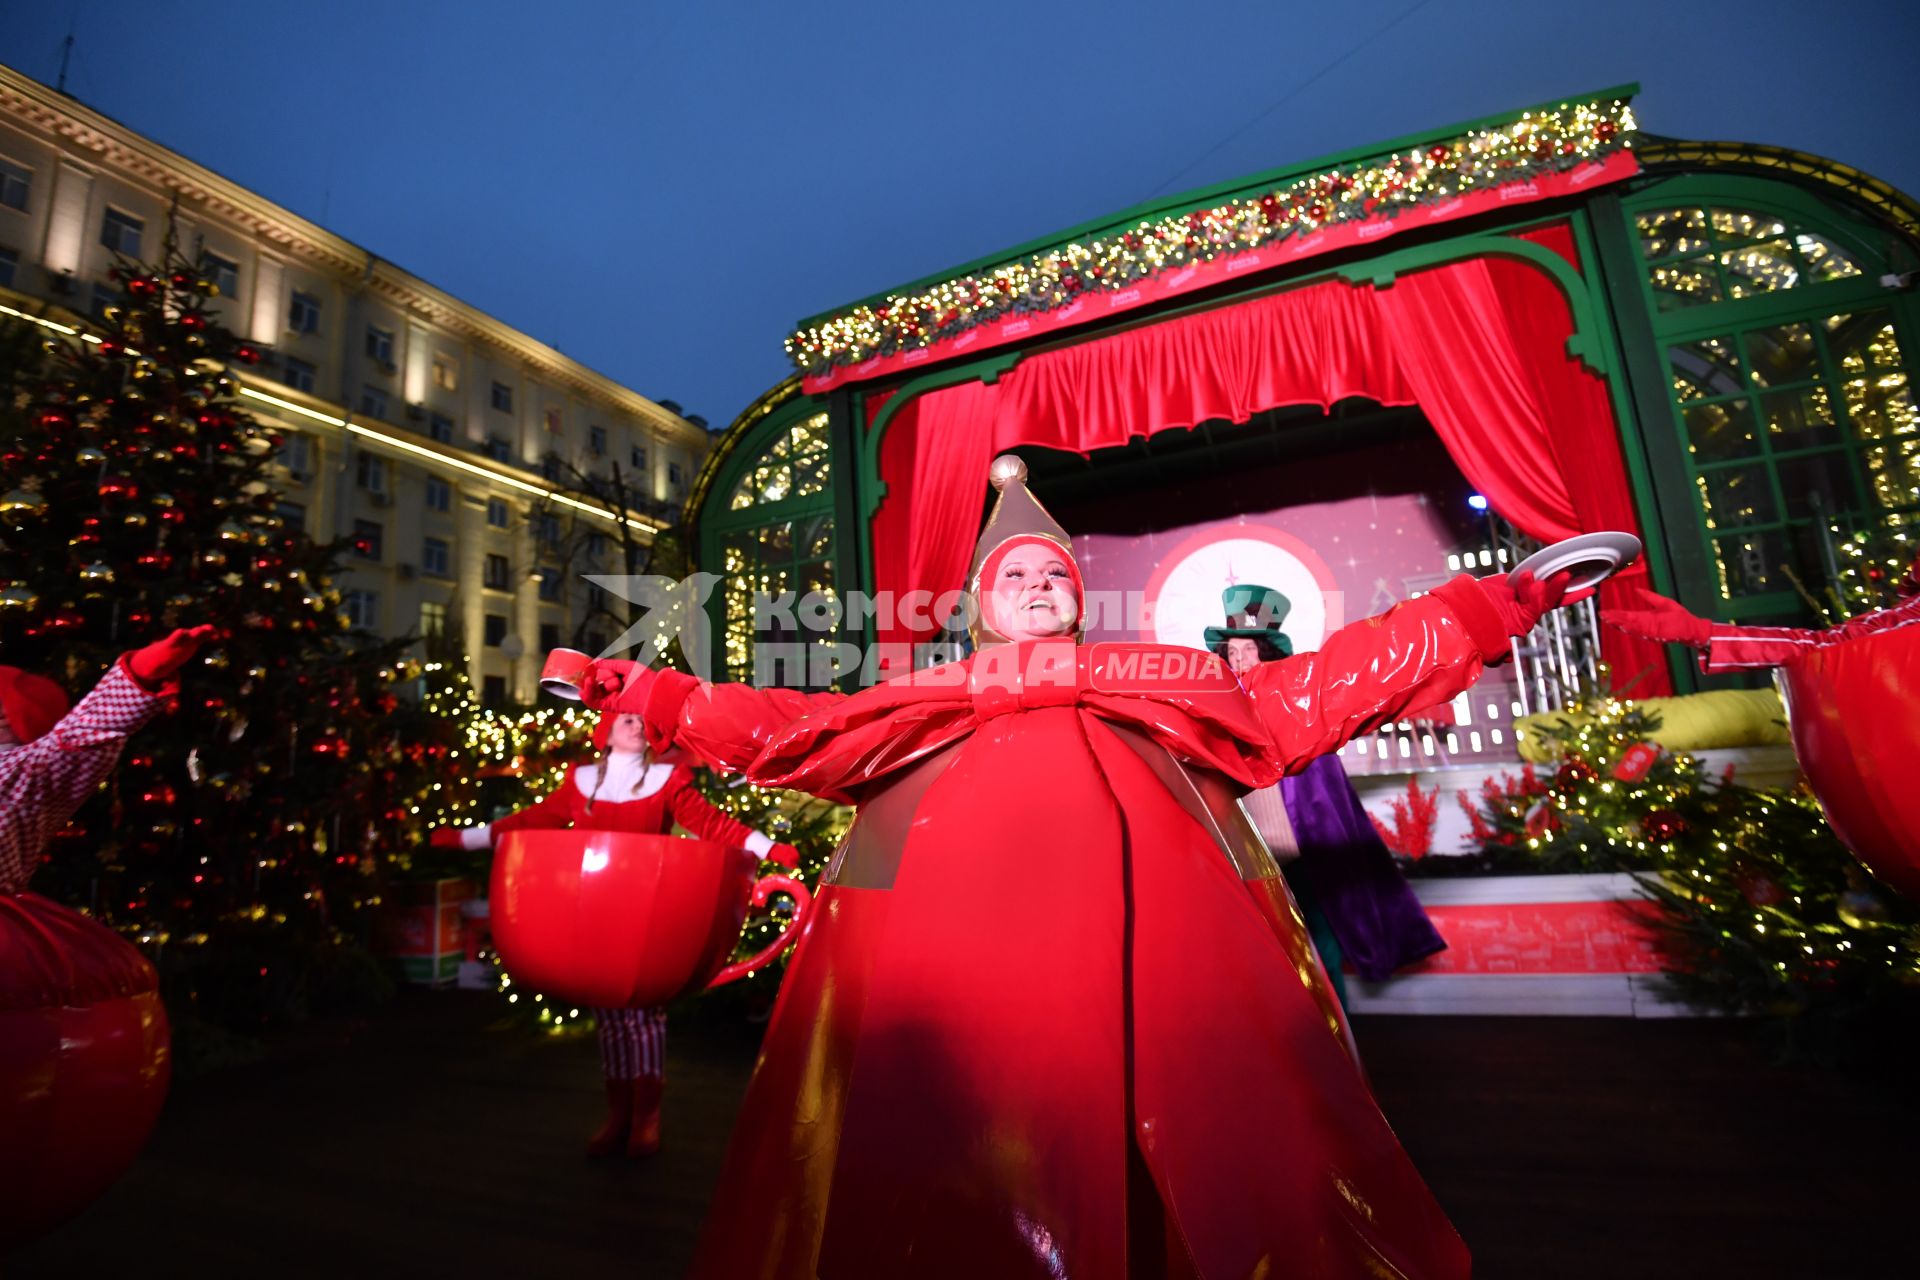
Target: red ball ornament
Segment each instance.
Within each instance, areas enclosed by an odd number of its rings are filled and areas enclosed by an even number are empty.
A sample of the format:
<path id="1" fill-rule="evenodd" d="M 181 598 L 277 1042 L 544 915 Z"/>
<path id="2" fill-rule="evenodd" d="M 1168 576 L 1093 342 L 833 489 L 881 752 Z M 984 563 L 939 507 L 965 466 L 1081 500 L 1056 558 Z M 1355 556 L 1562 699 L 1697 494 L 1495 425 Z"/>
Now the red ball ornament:
<path id="1" fill-rule="evenodd" d="M 141 793 L 139 799 L 142 804 L 159 808 L 171 808 L 177 801 L 177 793 L 171 785 L 163 783 L 149 788 Z"/>
<path id="2" fill-rule="evenodd" d="M 1595 137 L 1602 141 L 1611 140 L 1618 132 L 1617 125 L 1611 121 L 1601 121 L 1595 126 L 1594 133 Z"/>
<path id="3" fill-rule="evenodd" d="M 1753 875 L 1742 878 L 1739 882 L 1742 894 L 1749 904 L 1759 908 L 1776 905 L 1785 900 L 1787 894 L 1776 881 L 1764 875 Z"/>
<path id="4" fill-rule="evenodd" d="M 45 429 L 54 430 L 70 427 L 73 423 L 73 417 L 70 412 L 62 409 L 49 409 L 41 412 L 37 418 L 38 425 Z"/>
<path id="5" fill-rule="evenodd" d="M 205 317 L 197 313 L 189 312 L 178 316 L 178 324 L 184 329 L 197 332 L 205 329 L 207 325 Z"/>
<path id="6" fill-rule="evenodd" d="M 1577 789 L 1580 785 L 1592 781 L 1596 775 L 1594 769 L 1583 759 L 1575 758 L 1567 761 L 1556 773 L 1555 782 L 1556 789 L 1564 792 Z"/>
<path id="7" fill-rule="evenodd" d="M 0 895 L 0 1134 L 6 1134 L 7 1159 L 0 1162 L 0 1253 L 34 1238 L 77 1213 L 117 1180 L 143 1147 L 158 1115 L 170 1077 L 170 1032 L 151 964 L 119 936 L 95 921 L 31 893 Z"/>
<path id="8" fill-rule="evenodd" d="M 139 484 L 125 474 L 114 474 L 101 479 L 98 488 L 98 493 L 103 500 L 116 500 L 129 501 L 139 496 Z"/>
<path id="9" fill-rule="evenodd" d="M 1444 145 L 1435 145 L 1429 149 L 1427 154 L 1429 159 L 1436 164 L 1446 161 L 1450 155 L 1450 149 Z"/>
<path id="10" fill-rule="evenodd" d="M 136 558 L 136 568 L 146 572 L 161 574 L 170 571 L 174 563 L 174 557 L 170 552 L 156 551 L 142 554 Z"/>
<path id="11" fill-rule="evenodd" d="M 1642 830 L 1650 840 L 1661 843 L 1670 842 L 1685 832 L 1687 828 L 1685 821 L 1674 811 L 1667 809 L 1659 809 L 1648 813 L 1642 823 Z"/>

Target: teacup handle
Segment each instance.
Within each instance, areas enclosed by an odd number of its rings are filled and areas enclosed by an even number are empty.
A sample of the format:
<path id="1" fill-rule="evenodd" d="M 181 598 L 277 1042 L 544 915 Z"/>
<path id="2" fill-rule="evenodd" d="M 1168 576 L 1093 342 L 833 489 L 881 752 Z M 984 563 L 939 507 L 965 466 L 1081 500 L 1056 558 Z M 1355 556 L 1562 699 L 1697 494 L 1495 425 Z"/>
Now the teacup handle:
<path id="1" fill-rule="evenodd" d="M 764 907 L 774 893 L 783 892 L 793 896 L 796 909 L 778 938 L 747 960 L 731 963 L 719 971 L 708 985 L 708 990 L 736 980 L 768 965 L 787 947 L 798 940 L 802 926 L 812 903 L 811 894 L 805 884 L 795 878 L 780 874 L 771 874 L 755 881 L 750 898 L 750 909 Z"/>

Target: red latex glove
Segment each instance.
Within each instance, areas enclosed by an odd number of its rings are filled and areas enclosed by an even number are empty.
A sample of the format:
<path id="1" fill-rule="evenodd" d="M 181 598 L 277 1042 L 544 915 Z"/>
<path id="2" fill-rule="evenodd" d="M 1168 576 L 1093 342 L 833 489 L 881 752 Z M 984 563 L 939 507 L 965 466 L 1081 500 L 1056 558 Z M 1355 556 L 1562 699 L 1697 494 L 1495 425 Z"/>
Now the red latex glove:
<path id="1" fill-rule="evenodd" d="M 1524 636 L 1531 632 L 1545 614 L 1560 606 L 1577 602 L 1592 594 L 1591 588 L 1568 595 L 1570 573 L 1562 572 L 1544 580 L 1537 579 L 1528 571 L 1510 577 L 1503 575 L 1475 580 L 1486 599 L 1500 615 L 1507 634 L 1514 637 Z"/>
<path id="2" fill-rule="evenodd" d="M 461 828 L 442 826 L 433 829 L 429 835 L 429 845 L 433 848 L 443 850 L 459 850 L 464 847 Z"/>
<path id="3" fill-rule="evenodd" d="M 765 855 L 765 859 L 779 864 L 790 869 L 797 869 L 799 865 L 799 852 L 795 846 L 775 842 Z"/>
<path id="4" fill-rule="evenodd" d="M 1710 641 L 1711 623 L 1695 615 L 1676 602 L 1651 592 L 1641 591 L 1635 593 L 1635 602 L 1640 608 L 1628 610 L 1609 610 L 1603 614 L 1603 622 L 1635 637 L 1660 642 L 1677 642 L 1703 647 Z"/>
<path id="5" fill-rule="evenodd" d="M 203 625 L 188 629 L 175 630 L 171 635 L 128 654 L 126 658 L 127 669 L 137 682 L 151 690 L 164 684 L 197 653 L 201 646 L 215 636 L 216 628 L 210 625 Z"/>
<path id="6" fill-rule="evenodd" d="M 580 686 L 583 703 L 590 709 L 598 711 L 624 711 L 637 712 L 642 709 L 645 689 L 654 674 L 649 668 L 628 660 L 597 660 L 587 667 Z"/>

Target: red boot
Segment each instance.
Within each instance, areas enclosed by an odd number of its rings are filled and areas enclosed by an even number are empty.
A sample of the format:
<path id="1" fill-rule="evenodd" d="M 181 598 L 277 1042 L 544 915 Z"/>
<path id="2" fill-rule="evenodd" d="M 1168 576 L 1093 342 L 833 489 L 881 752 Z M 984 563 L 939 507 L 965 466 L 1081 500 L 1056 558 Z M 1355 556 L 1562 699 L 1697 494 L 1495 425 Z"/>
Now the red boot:
<path id="1" fill-rule="evenodd" d="M 635 1086 L 641 1082 L 606 1078 L 604 1082 L 608 1104 L 608 1118 L 599 1131 L 587 1142 L 588 1157 L 608 1157 L 620 1153 L 633 1127 L 636 1091 Z"/>
<path id="2" fill-rule="evenodd" d="M 625 1154 L 634 1158 L 653 1156 L 661 1150 L 661 1105 L 664 1089 L 664 1078 L 643 1076 L 631 1081 L 630 1105 L 632 1118 Z"/>

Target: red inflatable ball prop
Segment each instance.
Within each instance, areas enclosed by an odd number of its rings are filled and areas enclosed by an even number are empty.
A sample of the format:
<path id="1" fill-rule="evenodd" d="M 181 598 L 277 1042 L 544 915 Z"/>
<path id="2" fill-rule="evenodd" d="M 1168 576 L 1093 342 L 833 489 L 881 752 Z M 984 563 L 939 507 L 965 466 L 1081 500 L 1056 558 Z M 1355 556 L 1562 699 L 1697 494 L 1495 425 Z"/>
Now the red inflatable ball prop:
<path id="1" fill-rule="evenodd" d="M 747 850 L 690 838 L 588 830 L 529 830 L 506 833 L 496 847 L 489 907 L 493 940 L 512 980 L 550 998 L 593 1007 L 651 1006 L 744 976 L 766 965 L 800 936 L 812 898 L 803 883 L 782 874 L 754 879 L 759 859 Z M 797 908 L 781 936 L 747 961 L 727 964 L 750 907 L 764 907 L 776 892 L 791 895 Z"/>
<path id="2" fill-rule="evenodd" d="M 1914 762 L 1920 759 L 1920 625 L 1910 625 L 1854 637 L 1812 649 L 1780 668 L 1797 757 L 1835 833 L 1884 883 L 1909 896 L 1920 897 L 1920 786 L 1915 785 Z"/>
<path id="3" fill-rule="evenodd" d="M 31 892 L 0 896 L 0 1253 L 43 1233 L 82 1210 L 123 1174 L 147 1141 L 162 1106 L 170 1076 L 170 1037 L 153 967 L 138 951 L 103 925 Z"/>

